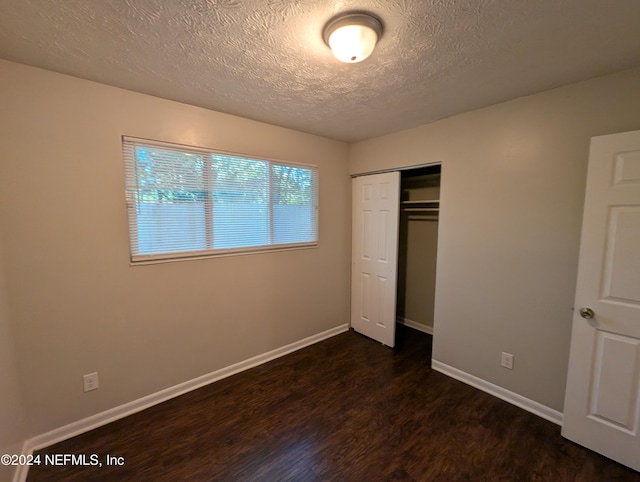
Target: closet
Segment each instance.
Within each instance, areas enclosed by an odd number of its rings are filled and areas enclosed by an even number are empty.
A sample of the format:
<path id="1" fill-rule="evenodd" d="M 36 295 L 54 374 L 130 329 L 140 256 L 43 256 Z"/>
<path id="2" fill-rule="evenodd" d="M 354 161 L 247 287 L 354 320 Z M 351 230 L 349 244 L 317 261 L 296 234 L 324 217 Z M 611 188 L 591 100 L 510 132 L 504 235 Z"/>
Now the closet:
<path id="1" fill-rule="evenodd" d="M 415 329 L 431 334 L 433 333 L 433 318 L 434 310 L 438 229 L 440 190 L 440 164 L 423 168 L 401 171 L 401 183 L 398 258 L 398 269 L 396 307 L 397 321 Z"/>
<path id="2" fill-rule="evenodd" d="M 391 347 L 395 346 L 395 326 L 397 320 L 407 325 L 432 334 L 435 284 L 435 267 L 440 189 L 440 164 L 411 169 L 358 176 L 353 179 L 352 291 L 351 326 L 357 331 Z"/>

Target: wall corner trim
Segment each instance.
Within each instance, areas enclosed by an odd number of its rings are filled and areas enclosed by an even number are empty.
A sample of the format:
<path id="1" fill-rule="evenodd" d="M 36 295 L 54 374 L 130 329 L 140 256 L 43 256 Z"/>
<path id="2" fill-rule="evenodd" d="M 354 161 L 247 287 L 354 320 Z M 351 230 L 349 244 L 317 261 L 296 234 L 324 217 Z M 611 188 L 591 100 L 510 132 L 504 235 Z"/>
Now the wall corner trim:
<path id="1" fill-rule="evenodd" d="M 34 451 L 73 437 L 146 409 L 166 401 L 233 375 L 281 357 L 349 330 L 349 324 L 344 324 L 295 342 L 190 380 L 121 405 L 36 436 L 25 441 L 22 448 L 22 455 L 31 455 Z M 27 477 L 28 466 L 21 465 L 14 475 L 13 482 L 25 482 Z"/>
<path id="2" fill-rule="evenodd" d="M 514 405 L 560 426 L 562 426 L 563 420 L 563 414 L 560 412 L 494 384 L 443 363 L 432 358 L 432 369 L 465 383 Z"/>

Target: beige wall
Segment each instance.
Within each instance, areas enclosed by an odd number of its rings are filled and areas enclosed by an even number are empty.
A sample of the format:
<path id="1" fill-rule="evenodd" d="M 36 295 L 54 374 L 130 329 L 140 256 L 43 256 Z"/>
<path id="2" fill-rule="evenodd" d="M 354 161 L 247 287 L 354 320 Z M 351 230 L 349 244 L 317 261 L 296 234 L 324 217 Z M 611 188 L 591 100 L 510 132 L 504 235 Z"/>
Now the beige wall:
<path id="1" fill-rule="evenodd" d="M 5 251 L 9 291 L 26 406 L 32 420 L 28 435 L 41 433 L 348 322 L 349 316 L 350 240 L 350 181 L 347 170 L 348 153 L 347 144 L 156 98 L 0 60 L 0 143 L 4 150 L 0 166 L 0 204 L 5 206 L 0 224 L 5 226 Z M 320 180 L 320 248 L 130 267 L 121 142 L 122 134 L 318 165 Z M 82 374 L 99 371 L 100 389 L 86 394 L 82 390 Z"/>
<path id="2" fill-rule="evenodd" d="M 2 246 L 2 231 L 0 228 L 0 454 L 20 454 L 23 442 L 27 433 L 20 386 L 20 381 L 15 353 L 13 332 L 9 319 L 9 311 L 7 293 L 7 286 L 4 268 L 4 260 Z M 0 480 L 10 480 L 14 471 L 15 467 L 0 465 Z"/>
<path id="3" fill-rule="evenodd" d="M 417 219 L 407 220 L 407 216 L 402 216 L 400 224 L 400 238 L 398 291 L 397 310 L 400 317 L 433 328 L 435 293 L 438 219 Z"/>
<path id="4" fill-rule="evenodd" d="M 424 126 L 352 145 L 350 149 L 350 173 L 357 173 L 437 161 L 443 161 L 434 336 L 434 359 L 498 385 L 557 410 L 562 410 L 563 404 L 585 182 L 590 136 L 640 129 L 640 68 L 580 83 L 463 114 Z M 516 356 L 514 371 L 500 368 L 500 354 L 504 350 Z"/>

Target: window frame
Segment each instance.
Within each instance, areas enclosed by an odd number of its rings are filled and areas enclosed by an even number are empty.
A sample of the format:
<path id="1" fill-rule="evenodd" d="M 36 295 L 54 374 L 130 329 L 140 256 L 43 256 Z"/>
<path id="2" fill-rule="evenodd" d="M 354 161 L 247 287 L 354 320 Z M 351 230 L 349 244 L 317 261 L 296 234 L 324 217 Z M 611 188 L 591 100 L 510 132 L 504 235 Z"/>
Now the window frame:
<path id="1" fill-rule="evenodd" d="M 246 154 L 135 137 L 122 135 L 121 144 L 125 176 L 125 195 L 127 215 L 127 226 L 129 241 L 130 265 L 139 265 L 212 258 L 228 256 L 265 253 L 269 252 L 315 248 L 319 247 L 319 169 L 317 165 L 258 156 L 251 156 Z M 268 162 L 267 177 L 269 195 L 268 210 L 268 229 L 273 232 L 273 208 L 271 178 L 273 165 L 296 168 L 309 169 L 312 173 L 311 193 L 312 197 L 311 215 L 312 241 L 229 248 L 211 248 L 186 251 L 146 254 L 134 253 L 134 248 L 139 241 L 138 228 L 138 203 L 136 199 L 138 191 L 138 182 L 136 172 L 135 147 L 143 147 L 169 150 L 184 153 L 208 156 L 209 173 L 211 173 L 212 155 L 228 156 L 253 161 Z M 213 192 L 212 183 L 208 182 L 204 213 L 205 227 L 212 226 L 211 233 L 206 232 L 207 240 L 212 235 L 215 219 L 213 215 Z M 207 220 L 206 216 L 211 216 L 211 220 Z"/>

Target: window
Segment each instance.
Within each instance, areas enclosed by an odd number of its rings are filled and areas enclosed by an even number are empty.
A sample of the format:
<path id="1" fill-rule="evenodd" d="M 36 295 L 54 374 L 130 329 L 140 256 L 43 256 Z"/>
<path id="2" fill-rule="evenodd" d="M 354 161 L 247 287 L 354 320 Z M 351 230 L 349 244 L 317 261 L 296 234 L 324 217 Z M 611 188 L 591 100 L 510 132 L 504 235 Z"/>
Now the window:
<path id="1" fill-rule="evenodd" d="M 209 255 L 317 245 L 317 167 L 256 158 L 130 138 L 123 138 L 131 254 L 132 262 L 179 258 L 199 257 Z"/>

